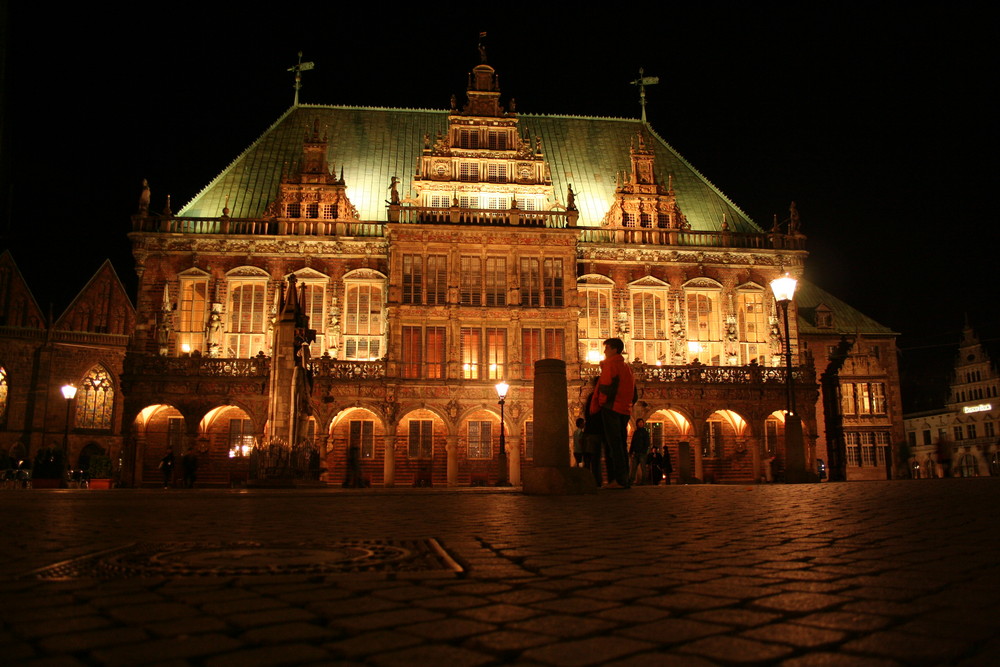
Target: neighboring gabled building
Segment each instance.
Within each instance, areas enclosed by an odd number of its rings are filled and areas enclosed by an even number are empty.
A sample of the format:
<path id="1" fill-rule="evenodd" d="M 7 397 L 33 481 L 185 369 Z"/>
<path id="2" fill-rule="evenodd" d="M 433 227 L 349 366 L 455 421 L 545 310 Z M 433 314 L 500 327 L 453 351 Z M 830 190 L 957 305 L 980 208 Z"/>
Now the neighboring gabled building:
<path id="1" fill-rule="evenodd" d="M 24 460 L 29 462 L 39 449 L 45 447 L 66 448 L 68 466 L 78 469 L 92 454 L 104 454 L 117 461 L 121 455 L 121 423 L 124 403 L 119 380 L 128 343 L 135 324 L 135 314 L 132 304 L 110 262 L 106 260 L 59 318 L 48 324 L 8 251 L 0 255 L 0 451 L 8 456 L 4 464 Z M 60 390 L 66 383 L 77 387 L 76 397 L 68 402 Z"/>
<path id="2" fill-rule="evenodd" d="M 897 333 L 864 315 L 815 285 L 805 281 L 797 292 L 799 340 L 803 350 L 815 359 L 816 380 L 821 386 L 822 399 L 816 412 L 820 438 L 816 454 L 829 463 L 831 479 L 868 480 L 899 476 L 905 471 L 905 464 L 894 459 L 894 446 L 903 441 L 902 405 L 896 343 Z"/>
<path id="3" fill-rule="evenodd" d="M 998 419 L 1000 415 L 1000 377 L 987 349 L 982 343 L 970 323 L 966 321 L 958 348 L 947 401 L 943 408 L 905 415 L 905 428 L 909 459 L 908 464 L 910 476 L 917 478 L 995 476 L 1000 474 L 1000 440 L 998 436 Z"/>

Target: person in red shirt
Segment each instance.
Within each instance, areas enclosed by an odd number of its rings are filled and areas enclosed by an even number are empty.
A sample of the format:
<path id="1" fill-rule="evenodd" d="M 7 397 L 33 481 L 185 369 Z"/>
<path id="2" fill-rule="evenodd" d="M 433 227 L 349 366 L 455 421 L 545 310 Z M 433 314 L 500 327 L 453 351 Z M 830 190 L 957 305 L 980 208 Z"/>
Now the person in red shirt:
<path id="1" fill-rule="evenodd" d="M 601 363 L 601 374 L 589 408 L 590 414 L 599 414 L 603 423 L 609 470 L 609 481 L 608 488 L 629 488 L 629 468 L 626 450 L 627 427 L 635 397 L 635 383 L 632 371 L 622 355 L 624 344 L 620 338 L 610 338 L 604 341 L 604 350 L 605 358 Z"/>

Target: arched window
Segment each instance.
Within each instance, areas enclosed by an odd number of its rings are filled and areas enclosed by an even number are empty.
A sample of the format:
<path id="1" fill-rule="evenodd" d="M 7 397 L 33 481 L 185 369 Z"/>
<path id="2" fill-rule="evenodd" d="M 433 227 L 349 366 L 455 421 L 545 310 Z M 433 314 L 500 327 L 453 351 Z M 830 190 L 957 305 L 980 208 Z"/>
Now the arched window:
<path id="1" fill-rule="evenodd" d="M 112 420 L 115 391 L 111 376 L 103 366 L 99 365 L 91 369 L 81 382 L 76 398 L 77 403 L 75 424 L 76 428 L 93 429 L 110 429 L 112 425 Z"/>
<path id="2" fill-rule="evenodd" d="M 6 416 L 8 402 L 8 391 L 7 374 L 5 369 L 0 365 L 0 422 L 1 424 Z"/>
<path id="3" fill-rule="evenodd" d="M 260 352 L 269 353 L 269 346 L 266 340 L 267 314 L 267 286 L 268 274 L 262 270 L 254 267 L 241 267 L 227 274 L 228 300 L 228 328 L 226 338 L 226 358 L 247 358 L 255 356 Z"/>
<path id="4" fill-rule="evenodd" d="M 581 362 L 591 362 L 588 353 L 598 360 L 603 356 L 603 341 L 612 336 L 612 281 L 604 275 L 583 276 L 578 283 L 578 289 L 583 305 L 579 322 L 579 352 Z"/>
<path id="5" fill-rule="evenodd" d="M 208 274 L 196 269 L 191 269 L 180 276 L 179 283 L 179 315 L 177 329 L 177 341 L 179 353 L 198 351 L 205 353 L 205 337 L 208 308 Z"/>
<path id="6" fill-rule="evenodd" d="M 383 330 L 384 320 L 383 313 L 385 276 L 378 272 L 366 270 L 357 270 L 345 276 L 345 300 L 343 334 L 343 358 L 350 360 L 377 360 L 386 354 Z"/>
<path id="7" fill-rule="evenodd" d="M 740 346 L 740 363 L 745 365 L 754 360 L 763 365 L 770 359 L 768 315 L 766 310 L 767 296 L 763 289 L 753 285 L 745 285 L 738 289 L 738 310 L 737 314 Z"/>
<path id="8" fill-rule="evenodd" d="M 697 289 L 702 285 L 686 286 L 687 333 L 688 343 L 688 362 L 696 360 L 706 365 L 720 365 L 722 357 L 722 322 L 720 302 L 720 292 L 719 288 Z"/>
<path id="9" fill-rule="evenodd" d="M 628 355 L 629 360 L 638 359 L 647 364 L 654 365 L 668 363 L 669 352 L 667 337 L 667 316 L 666 312 L 667 294 L 667 285 L 649 276 L 630 284 L 630 297 L 632 349 Z"/>

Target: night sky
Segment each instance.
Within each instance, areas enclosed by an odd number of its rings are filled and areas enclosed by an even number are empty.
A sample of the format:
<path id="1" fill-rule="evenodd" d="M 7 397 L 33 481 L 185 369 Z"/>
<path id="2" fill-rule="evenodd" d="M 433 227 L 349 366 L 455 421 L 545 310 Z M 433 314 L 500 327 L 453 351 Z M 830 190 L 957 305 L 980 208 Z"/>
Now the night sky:
<path id="1" fill-rule="evenodd" d="M 638 93 L 629 83 L 641 67 L 662 82 L 648 90 L 648 117 L 654 129 L 765 229 L 796 200 L 808 242 L 807 278 L 900 333 L 903 366 L 938 369 L 932 357 L 950 362 L 965 314 L 990 337 L 1000 326 L 995 294 L 997 233 L 992 194 L 996 188 L 996 61 L 992 18 L 960 3 L 918 11 L 912 5 L 871 3 L 788 9 L 748 3 L 701 3 L 685 9 L 662 4 L 647 13 L 616 17 L 573 5 L 558 13 L 515 4 L 502 19 L 435 2 L 434 16 L 418 16 L 414 2 L 400 11 L 343 9 L 344 3 L 297 5 L 288 11 L 209 10 L 179 3 L 133 7 L 121 14 L 35 5 L 8 9 L 2 153 L 10 198 L 0 245 L 10 248 L 44 310 L 51 303 L 57 315 L 107 257 L 134 296 L 135 277 L 126 236 L 144 177 L 150 180 L 155 211 L 169 192 L 176 212 L 283 113 L 292 103 L 292 66 L 300 49 L 317 67 L 306 75 L 301 100 L 307 103 L 444 109 L 452 92 L 462 99 L 467 73 L 477 62 L 476 35 L 485 29 L 490 62 L 497 70 L 505 99 L 516 96 L 520 112 L 627 117 L 639 116 Z"/>

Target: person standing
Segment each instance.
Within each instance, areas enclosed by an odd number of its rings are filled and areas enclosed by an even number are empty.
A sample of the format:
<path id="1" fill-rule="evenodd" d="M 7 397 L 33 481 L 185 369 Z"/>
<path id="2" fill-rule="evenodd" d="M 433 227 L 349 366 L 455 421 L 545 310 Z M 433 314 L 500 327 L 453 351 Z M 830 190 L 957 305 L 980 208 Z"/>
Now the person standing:
<path id="1" fill-rule="evenodd" d="M 650 448 L 650 436 L 648 431 L 645 427 L 645 419 L 636 419 L 636 429 L 633 431 L 630 450 L 631 464 L 629 475 L 629 479 L 630 483 L 639 484 L 643 482 L 645 477 L 644 473 L 647 456 Z"/>
<path id="2" fill-rule="evenodd" d="M 591 414 L 600 414 L 603 427 L 609 462 L 614 471 L 614 479 L 609 481 L 608 488 L 630 488 L 628 459 L 626 451 L 627 427 L 635 397 L 635 383 L 632 371 L 622 355 L 624 344 L 620 338 L 610 338 L 604 341 L 604 350 L 605 358 L 601 363 L 601 374 L 589 408 Z"/>
<path id="3" fill-rule="evenodd" d="M 653 485 L 658 485 L 663 478 L 663 458 L 658 447 L 654 447 L 648 456 L 647 461 L 649 468 L 649 483 Z"/>
<path id="4" fill-rule="evenodd" d="M 163 476 L 163 483 L 164 489 L 170 488 L 172 484 L 175 461 L 174 453 L 172 447 L 168 447 L 166 453 L 160 460 L 159 467 Z"/>
<path id="5" fill-rule="evenodd" d="M 576 467 L 589 467 L 586 462 L 584 440 L 584 432 L 585 420 L 582 418 L 576 418 L 576 427 L 573 433 L 573 454 Z"/>

